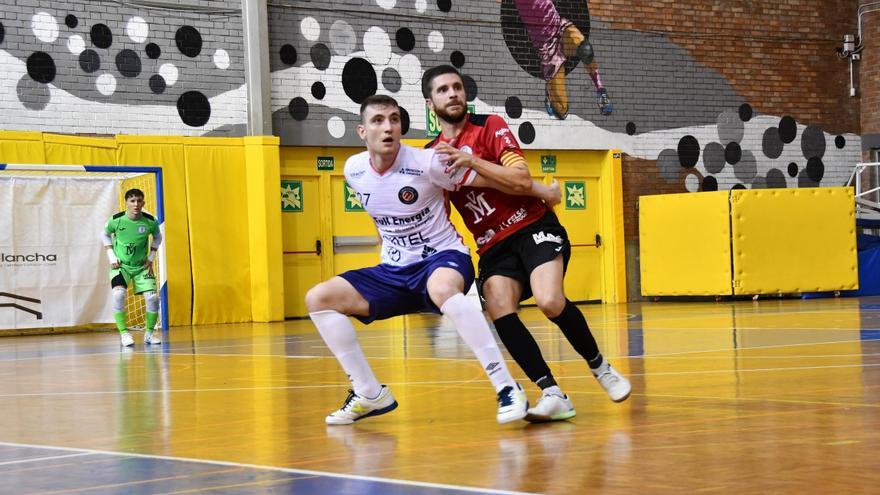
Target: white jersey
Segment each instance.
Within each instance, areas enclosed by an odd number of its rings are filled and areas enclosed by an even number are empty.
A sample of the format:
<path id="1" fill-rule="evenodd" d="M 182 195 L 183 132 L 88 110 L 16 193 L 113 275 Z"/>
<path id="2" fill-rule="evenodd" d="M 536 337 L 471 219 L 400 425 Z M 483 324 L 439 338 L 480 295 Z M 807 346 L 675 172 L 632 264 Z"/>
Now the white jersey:
<path id="1" fill-rule="evenodd" d="M 449 220 L 444 190 L 457 190 L 460 186 L 469 185 L 477 174 L 469 168 L 460 168 L 450 175 L 432 149 L 418 149 L 402 144 L 393 165 L 381 175 L 371 167 L 368 151 L 349 157 L 345 164 L 344 171 L 345 179 L 368 214 L 372 217 L 382 239 L 382 263 L 398 266 L 413 264 L 441 251 L 454 250 L 468 254 L 469 250 L 462 242 L 461 238 Z"/>

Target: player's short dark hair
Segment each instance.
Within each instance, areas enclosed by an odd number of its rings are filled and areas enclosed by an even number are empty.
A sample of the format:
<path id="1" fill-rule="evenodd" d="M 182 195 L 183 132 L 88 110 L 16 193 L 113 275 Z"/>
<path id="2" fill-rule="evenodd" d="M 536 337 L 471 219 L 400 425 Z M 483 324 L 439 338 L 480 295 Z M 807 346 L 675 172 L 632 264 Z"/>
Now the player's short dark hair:
<path id="1" fill-rule="evenodd" d="M 366 97 L 361 104 L 360 111 L 361 120 L 363 121 L 366 109 L 371 106 L 390 106 L 399 108 L 399 104 L 393 97 L 386 95 L 379 95 L 377 94 Z"/>
<path id="2" fill-rule="evenodd" d="M 436 77 L 446 74 L 455 74 L 461 79 L 461 73 L 454 67 L 450 65 L 439 65 L 428 70 L 423 74 L 422 81 L 422 92 L 425 99 L 429 99 L 431 96 L 433 81 Z"/>
<path id="3" fill-rule="evenodd" d="M 126 201 L 131 197 L 138 197 L 142 199 L 146 198 L 145 197 L 144 193 L 140 189 L 134 188 L 126 191 L 124 197 Z"/>

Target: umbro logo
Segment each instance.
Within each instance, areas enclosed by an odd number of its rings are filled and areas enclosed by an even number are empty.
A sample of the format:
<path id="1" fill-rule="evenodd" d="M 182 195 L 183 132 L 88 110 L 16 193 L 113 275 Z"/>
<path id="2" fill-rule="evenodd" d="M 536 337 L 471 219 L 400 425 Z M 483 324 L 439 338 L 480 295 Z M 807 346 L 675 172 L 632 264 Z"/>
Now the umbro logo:
<path id="1" fill-rule="evenodd" d="M 536 244 L 540 244 L 544 242 L 551 242 L 559 244 L 563 243 L 562 237 L 551 234 L 547 234 L 542 231 L 533 235 L 533 239 Z"/>

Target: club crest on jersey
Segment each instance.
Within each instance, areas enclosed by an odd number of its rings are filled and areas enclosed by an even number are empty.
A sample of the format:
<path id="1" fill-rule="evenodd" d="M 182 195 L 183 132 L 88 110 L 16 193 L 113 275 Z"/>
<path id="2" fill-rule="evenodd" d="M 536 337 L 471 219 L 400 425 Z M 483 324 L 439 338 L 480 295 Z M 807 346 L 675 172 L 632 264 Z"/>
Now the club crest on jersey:
<path id="1" fill-rule="evenodd" d="M 471 147 L 469 145 L 465 145 L 460 148 L 460 151 L 473 155 L 473 151 Z"/>
<path id="2" fill-rule="evenodd" d="M 142 226 L 139 226 L 138 228 L 138 232 L 142 234 L 146 232 L 146 227 Z"/>
<path id="3" fill-rule="evenodd" d="M 410 186 L 406 186 L 401 188 L 398 194 L 398 198 L 403 204 L 410 205 L 415 203 L 418 199 L 418 191 L 414 188 Z"/>

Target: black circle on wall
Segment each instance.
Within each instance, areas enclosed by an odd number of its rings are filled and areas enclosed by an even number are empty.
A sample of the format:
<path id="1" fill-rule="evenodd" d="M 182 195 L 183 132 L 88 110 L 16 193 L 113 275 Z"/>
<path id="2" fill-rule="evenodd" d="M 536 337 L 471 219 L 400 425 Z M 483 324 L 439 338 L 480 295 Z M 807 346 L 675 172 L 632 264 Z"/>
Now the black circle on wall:
<path id="1" fill-rule="evenodd" d="M 383 87 L 388 91 L 395 93 L 401 89 L 402 81 L 399 73 L 392 67 L 387 67 L 383 70 L 381 78 Z"/>
<path id="2" fill-rule="evenodd" d="M 154 43 L 150 43 L 145 46 L 145 51 L 147 55 L 150 59 L 155 59 L 159 58 L 161 54 L 161 50 L 159 46 Z"/>
<path id="3" fill-rule="evenodd" d="M 408 28 L 404 27 L 397 30 L 395 37 L 397 45 L 400 49 L 408 52 L 412 50 L 415 45 L 415 38 L 413 32 Z"/>
<path id="4" fill-rule="evenodd" d="M 780 119 L 778 127 L 779 139 L 786 144 L 793 142 L 797 134 L 797 127 L 795 119 L 789 116 L 785 116 Z"/>
<path id="5" fill-rule="evenodd" d="M 739 163 L 742 157 L 742 150 L 740 144 L 732 140 L 725 148 L 725 161 L 728 163 L 733 165 Z"/>
<path id="6" fill-rule="evenodd" d="M 731 190 L 742 190 L 746 189 L 745 185 L 738 183 L 731 188 Z"/>
<path id="7" fill-rule="evenodd" d="M 766 177 L 767 188 L 786 188 L 787 185 L 784 173 L 780 169 L 772 168 L 767 172 Z"/>
<path id="8" fill-rule="evenodd" d="M 112 33 L 108 26 L 99 23 L 93 26 L 90 31 L 91 40 L 94 46 L 104 49 L 109 48 L 112 44 Z"/>
<path id="9" fill-rule="evenodd" d="M 477 98 L 478 93 L 478 89 L 476 81 L 471 77 L 467 75 L 462 75 L 462 79 L 466 95 L 467 101 L 472 101 Z"/>
<path id="10" fill-rule="evenodd" d="M 87 49 L 79 54 L 79 64 L 82 70 L 86 73 L 92 73 L 100 69 L 101 62 L 98 54 L 93 50 Z"/>
<path id="11" fill-rule="evenodd" d="M 126 77 L 136 77 L 140 74 L 142 66 L 139 56 L 132 50 L 128 49 L 124 49 L 117 54 L 115 61 L 117 68 L 122 75 Z"/>
<path id="12" fill-rule="evenodd" d="M 310 52 L 311 61 L 316 69 L 323 71 L 329 67 L 331 60 L 331 53 L 328 47 L 322 43 L 317 43 L 311 47 Z"/>
<path id="13" fill-rule="evenodd" d="M 178 48 L 181 53 L 188 57 L 193 58 L 200 54 L 202 47 L 202 38 L 198 30 L 191 26 L 186 25 L 178 29 L 175 35 L 175 41 Z"/>
<path id="14" fill-rule="evenodd" d="M 349 98 L 356 103 L 361 104 L 366 97 L 376 93 L 378 85 L 376 73 L 372 65 L 367 60 L 360 58 L 352 58 L 344 65 L 342 76 L 342 80 L 344 91 Z"/>
<path id="15" fill-rule="evenodd" d="M 326 89 L 323 83 L 319 82 L 315 82 L 311 87 L 311 93 L 314 98 L 319 100 L 323 99 L 326 94 Z"/>
<path id="16" fill-rule="evenodd" d="M 286 44 L 281 47 L 280 52 L 281 61 L 288 65 L 292 65 L 296 63 L 297 59 L 297 51 L 291 44 Z"/>
<path id="17" fill-rule="evenodd" d="M 628 122 L 626 125 L 625 129 L 627 134 L 631 136 L 635 134 L 637 129 L 635 123 L 633 122 Z"/>
<path id="18" fill-rule="evenodd" d="M 762 150 L 765 156 L 772 159 L 778 158 L 782 153 L 784 148 L 784 144 L 781 138 L 782 130 L 775 127 L 766 128 L 762 138 Z"/>
<path id="19" fill-rule="evenodd" d="M 408 112 L 404 107 L 399 107 L 401 119 L 401 132 L 405 135 L 409 131 L 410 123 L 410 117 Z"/>
<path id="20" fill-rule="evenodd" d="M 451 53 L 450 57 L 450 61 L 452 65 L 459 69 L 465 64 L 466 60 L 465 55 L 460 51 L 456 50 Z"/>
<path id="21" fill-rule="evenodd" d="M 718 191 L 718 186 L 717 179 L 713 176 L 709 175 L 704 178 L 702 182 L 702 191 Z"/>
<path id="22" fill-rule="evenodd" d="M 817 183 L 821 181 L 824 175 L 824 163 L 819 157 L 813 157 L 808 160 L 806 168 L 806 172 L 808 177 L 813 181 Z"/>
<path id="23" fill-rule="evenodd" d="M 791 177 L 797 177 L 799 170 L 798 166 L 796 163 L 792 162 L 788 164 L 787 169 L 788 175 Z"/>
<path id="24" fill-rule="evenodd" d="M 801 148 L 805 159 L 816 157 L 822 159 L 826 150 L 826 141 L 824 132 L 820 127 L 811 124 L 806 127 L 802 133 L 801 138 Z"/>
<path id="25" fill-rule="evenodd" d="M 744 122 L 750 121 L 753 116 L 753 109 L 749 104 L 745 103 L 740 106 L 738 111 L 740 119 Z"/>
<path id="26" fill-rule="evenodd" d="M 50 55 L 44 52 L 38 51 L 30 55 L 26 61 L 27 71 L 30 77 L 35 81 L 42 83 L 49 83 L 54 80 L 56 73 L 56 67 L 54 61 Z"/>
<path id="27" fill-rule="evenodd" d="M 542 71 L 541 56 L 531 42 L 529 38 L 516 5 L 516 0 L 501 0 L 501 22 L 503 38 L 508 49 L 514 59 L 521 68 L 534 77 L 544 79 Z M 555 7 L 561 17 L 570 21 L 579 29 L 585 38 L 589 39 L 590 29 L 590 18 L 587 2 L 575 1 L 554 1 Z M 563 66 L 566 74 L 570 73 L 580 61 L 576 56 L 567 58 Z"/>
<path id="28" fill-rule="evenodd" d="M 451 0 L 437 0 L 437 5 L 439 10 L 443 12 L 450 12 L 451 8 Z"/>
<path id="29" fill-rule="evenodd" d="M 515 96 L 511 96 L 506 99 L 505 104 L 505 110 L 508 117 L 515 119 L 520 117 L 522 114 L 522 109 L 523 109 L 521 100 Z"/>
<path id="30" fill-rule="evenodd" d="M 73 29 L 77 27 L 78 25 L 78 19 L 75 15 L 71 14 L 68 14 L 65 18 L 65 23 L 68 28 Z"/>
<path id="31" fill-rule="evenodd" d="M 531 144 L 534 140 L 536 136 L 535 129 L 533 125 L 529 122 L 525 122 L 520 125 L 518 130 L 518 134 L 520 141 L 526 144 Z"/>
<path id="32" fill-rule="evenodd" d="M 209 121 L 211 113 L 210 103 L 206 96 L 200 92 L 196 91 L 188 91 L 181 95 L 177 102 L 177 106 L 178 112 L 183 122 L 192 127 L 200 127 L 204 125 Z"/>
<path id="33" fill-rule="evenodd" d="M 296 97 L 291 100 L 288 106 L 288 110 L 291 116 L 294 120 L 301 121 L 305 120 L 307 118 L 309 111 L 309 106 L 307 102 L 301 97 Z"/>
<path id="34" fill-rule="evenodd" d="M 2 43 L 4 39 L 5 35 L 5 29 L 2 23 L 0 23 L 0 43 Z"/>
<path id="35" fill-rule="evenodd" d="M 693 167 L 698 163 L 700 152 L 700 146 L 698 141 L 693 135 L 686 135 L 680 139 L 677 148 L 677 152 L 680 165 L 686 168 Z"/>
<path id="36" fill-rule="evenodd" d="M 161 75 L 157 74 L 152 76 L 149 80 L 149 86 L 151 90 L 154 94 L 161 94 L 165 92 L 166 88 L 166 83 L 164 78 Z"/>
<path id="37" fill-rule="evenodd" d="M 835 146 L 839 149 L 843 149 L 846 145 L 846 140 L 844 136 L 840 135 L 839 135 L 835 137 Z"/>

